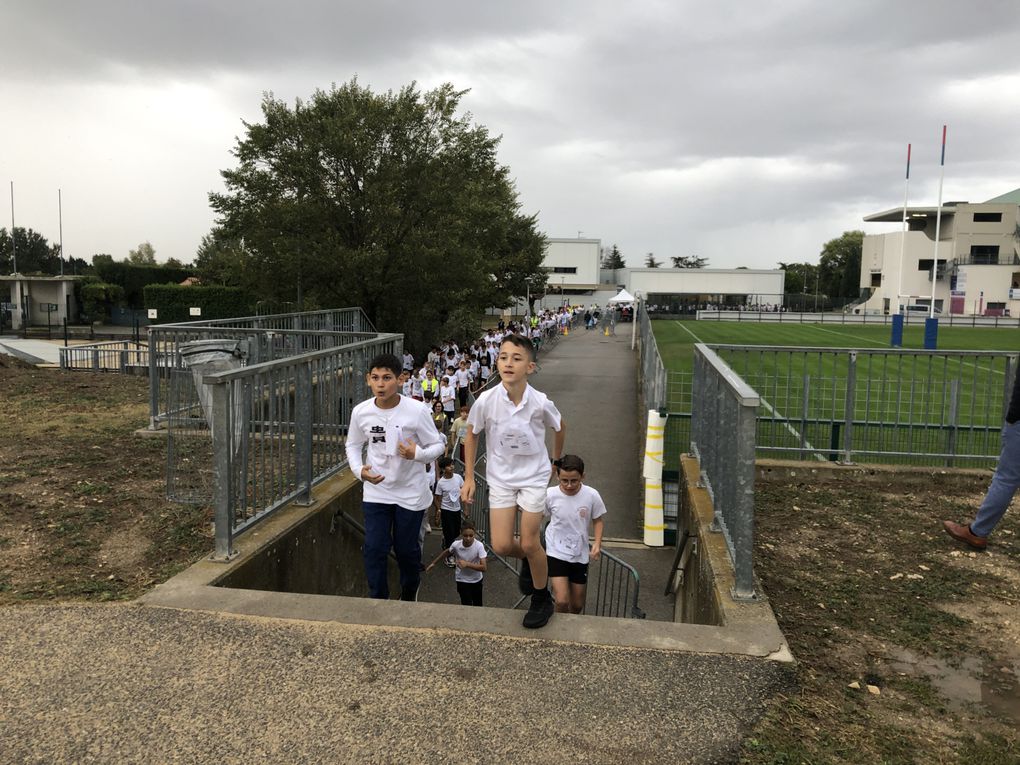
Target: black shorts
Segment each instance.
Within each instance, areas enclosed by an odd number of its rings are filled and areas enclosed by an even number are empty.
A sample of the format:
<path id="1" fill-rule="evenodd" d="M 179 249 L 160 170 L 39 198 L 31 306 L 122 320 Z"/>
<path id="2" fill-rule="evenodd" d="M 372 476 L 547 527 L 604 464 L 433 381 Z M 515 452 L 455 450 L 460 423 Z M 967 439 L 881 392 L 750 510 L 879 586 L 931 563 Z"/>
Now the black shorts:
<path id="1" fill-rule="evenodd" d="M 547 556 L 549 577 L 566 577 L 572 584 L 586 585 L 588 577 L 588 563 L 568 562 L 551 556 Z"/>

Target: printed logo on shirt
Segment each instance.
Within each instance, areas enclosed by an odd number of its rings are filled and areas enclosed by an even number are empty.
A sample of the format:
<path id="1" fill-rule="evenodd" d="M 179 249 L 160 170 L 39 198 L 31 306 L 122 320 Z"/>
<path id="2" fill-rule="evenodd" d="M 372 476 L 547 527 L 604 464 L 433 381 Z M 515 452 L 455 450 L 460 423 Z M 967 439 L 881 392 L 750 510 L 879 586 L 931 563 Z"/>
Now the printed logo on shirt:
<path id="1" fill-rule="evenodd" d="M 578 509 L 578 515 L 581 520 L 586 520 L 589 514 L 589 509 L 587 506 L 583 506 Z"/>
<path id="2" fill-rule="evenodd" d="M 385 430 L 383 426 L 372 426 L 369 431 L 371 435 L 370 440 L 371 443 L 385 443 Z"/>

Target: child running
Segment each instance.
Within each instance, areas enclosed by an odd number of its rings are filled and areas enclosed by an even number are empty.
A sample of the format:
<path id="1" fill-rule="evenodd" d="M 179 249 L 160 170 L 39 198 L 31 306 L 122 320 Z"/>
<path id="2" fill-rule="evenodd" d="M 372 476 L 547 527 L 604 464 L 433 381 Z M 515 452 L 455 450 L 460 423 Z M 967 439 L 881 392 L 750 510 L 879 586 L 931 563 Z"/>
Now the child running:
<path id="1" fill-rule="evenodd" d="M 445 442 L 433 423 L 427 406 L 400 394 L 401 359 L 391 354 L 383 354 L 372 359 L 366 379 L 374 397 L 358 404 L 352 411 L 345 450 L 352 474 L 363 482 L 363 508 L 365 531 L 363 555 L 370 597 L 384 599 L 389 597 L 387 558 L 392 546 L 398 561 L 402 600 L 416 600 L 420 578 L 421 552 L 419 537 L 425 512 L 433 501 L 424 466 L 443 454 Z M 367 463 L 362 456 L 367 446 Z"/>
<path id="2" fill-rule="evenodd" d="M 439 553 L 426 569 L 430 570 L 445 556 L 452 556 L 456 562 L 455 581 L 462 605 L 475 606 L 482 606 L 484 573 L 487 569 L 486 559 L 487 555 L 484 545 L 477 539 L 474 524 L 469 520 L 464 519 L 459 538 Z"/>
<path id="3" fill-rule="evenodd" d="M 532 629 L 544 626 L 555 611 L 547 583 L 547 561 L 539 536 L 552 466 L 545 441 L 546 428 L 554 429 L 554 459 L 559 460 L 565 437 L 565 423 L 552 401 L 528 384 L 527 377 L 535 372 L 534 349 L 529 339 L 508 334 L 502 341 L 496 365 L 502 383 L 482 393 L 470 411 L 464 451 L 465 474 L 461 497 L 467 503 L 473 502 L 475 491 L 474 472 L 478 434 L 484 431 L 487 437 L 487 460 L 486 477 L 489 487 L 492 548 L 496 554 L 522 558 L 519 583 L 523 594 L 532 596 L 530 607 L 523 620 L 523 626 Z M 519 542 L 513 535 L 518 507 L 522 510 Z"/>
<path id="4" fill-rule="evenodd" d="M 454 472 L 454 464 L 452 459 L 448 457 L 441 457 L 438 463 L 440 476 L 435 486 L 435 508 L 440 520 L 443 536 L 443 546 L 446 550 L 451 546 L 461 531 L 461 501 L 460 492 L 464 482 L 463 478 Z M 452 557 L 447 559 L 447 565 L 451 567 L 456 564 Z"/>
<path id="5" fill-rule="evenodd" d="M 548 574 L 557 612 L 580 614 L 585 605 L 589 560 L 598 560 L 601 550 L 604 522 L 602 517 L 607 511 L 599 492 L 584 483 L 584 461 L 576 455 L 565 455 L 558 464 L 558 485 L 547 488 L 546 514 L 550 519 L 546 532 L 546 547 L 548 563 Z M 589 522 L 593 528 L 594 540 L 589 552 Z"/>

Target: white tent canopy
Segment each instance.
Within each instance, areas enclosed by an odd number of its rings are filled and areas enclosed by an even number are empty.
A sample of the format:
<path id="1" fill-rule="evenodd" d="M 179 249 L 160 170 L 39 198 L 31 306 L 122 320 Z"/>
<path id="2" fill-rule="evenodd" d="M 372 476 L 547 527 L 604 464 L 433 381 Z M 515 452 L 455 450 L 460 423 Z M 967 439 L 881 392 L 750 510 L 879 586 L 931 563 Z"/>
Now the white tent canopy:
<path id="1" fill-rule="evenodd" d="M 608 301 L 609 304 L 616 304 L 631 303 L 635 302 L 635 298 L 625 289 L 623 289 Z"/>

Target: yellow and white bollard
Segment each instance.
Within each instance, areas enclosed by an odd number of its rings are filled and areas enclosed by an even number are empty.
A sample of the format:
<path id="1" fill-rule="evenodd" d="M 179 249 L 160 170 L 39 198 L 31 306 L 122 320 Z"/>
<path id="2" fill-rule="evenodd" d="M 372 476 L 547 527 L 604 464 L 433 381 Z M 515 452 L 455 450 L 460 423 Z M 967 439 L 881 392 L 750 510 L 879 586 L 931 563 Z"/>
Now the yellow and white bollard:
<path id="1" fill-rule="evenodd" d="M 664 436 L 666 419 L 655 410 L 649 410 L 643 473 L 645 481 L 644 521 L 644 543 L 649 546 L 664 546 L 664 503 L 662 483 L 662 477 L 664 454 Z"/>

